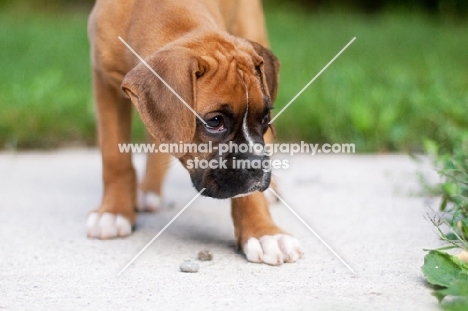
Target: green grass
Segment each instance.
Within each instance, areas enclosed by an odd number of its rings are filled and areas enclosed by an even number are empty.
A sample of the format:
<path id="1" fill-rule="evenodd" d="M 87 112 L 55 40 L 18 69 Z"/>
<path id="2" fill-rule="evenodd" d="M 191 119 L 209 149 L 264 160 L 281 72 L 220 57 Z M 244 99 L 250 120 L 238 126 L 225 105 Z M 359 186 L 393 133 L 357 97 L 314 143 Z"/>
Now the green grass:
<path id="1" fill-rule="evenodd" d="M 453 137 L 468 128 L 468 55 L 467 23 L 454 25 L 416 15 L 386 15 L 373 18 L 359 15 L 309 15 L 286 9 L 268 9 L 267 16 L 272 48 L 282 63 L 280 91 L 275 106 L 278 112 L 353 36 L 358 38 L 275 122 L 280 140 L 286 141 L 301 139 L 313 142 L 355 142 L 357 152 L 421 150 L 422 142 L 426 138 L 450 145 Z M 95 143 L 95 122 L 90 83 L 89 47 L 86 35 L 86 15 L 30 15 L 16 16 L 10 12 L 2 12 L 0 18 L 0 146 L 16 146 L 20 148 L 54 147 L 70 141 L 78 141 L 90 144 Z M 144 135 L 141 124 L 137 121 L 134 138 L 141 141 Z"/>
<path id="2" fill-rule="evenodd" d="M 356 15 L 294 15 L 279 11 L 270 13 L 268 23 L 272 46 L 282 63 L 280 92 L 275 106 L 279 108 L 286 103 L 356 35 L 356 40 L 297 100 L 278 120 L 277 127 L 281 139 L 290 140 L 301 138 L 309 141 L 328 142 L 354 142 L 358 151 L 420 151 L 423 138 L 429 138 L 449 145 L 456 133 L 468 130 L 468 53 L 467 24 L 451 26 L 415 15 L 388 15 L 372 18 Z"/>
<path id="3" fill-rule="evenodd" d="M 94 119 L 91 95 L 88 47 L 86 32 L 86 15 L 71 15 L 55 17 L 21 16 L 14 16 L 10 14 L 2 14 L 0 18 L 0 68 L 0 145 L 24 147 L 50 147 L 66 141 L 81 141 L 89 143 L 94 141 Z"/>

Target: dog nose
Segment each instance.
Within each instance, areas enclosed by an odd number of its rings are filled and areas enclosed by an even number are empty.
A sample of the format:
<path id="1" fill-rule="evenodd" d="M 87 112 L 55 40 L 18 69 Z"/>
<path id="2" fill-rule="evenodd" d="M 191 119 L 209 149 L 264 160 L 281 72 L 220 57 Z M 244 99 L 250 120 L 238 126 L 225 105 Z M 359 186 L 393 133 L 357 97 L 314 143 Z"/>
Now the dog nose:
<path id="1" fill-rule="evenodd" d="M 252 153 L 245 154 L 240 154 L 236 156 L 236 161 L 235 166 L 232 171 L 234 172 L 238 181 L 243 181 L 243 183 L 248 183 L 254 180 L 261 179 L 265 173 L 263 163 L 266 158 L 263 154 L 260 155 Z"/>
<path id="2" fill-rule="evenodd" d="M 252 164 L 252 163 L 256 163 L 253 161 L 258 161 L 261 163 L 264 159 L 264 157 L 262 153 L 261 155 L 255 154 L 249 154 L 247 157 L 247 161 Z M 249 166 L 247 166 L 246 169 L 249 172 L 261 171 L 263 170 L 257 167 L 258 166 L 251 165 Z"/>

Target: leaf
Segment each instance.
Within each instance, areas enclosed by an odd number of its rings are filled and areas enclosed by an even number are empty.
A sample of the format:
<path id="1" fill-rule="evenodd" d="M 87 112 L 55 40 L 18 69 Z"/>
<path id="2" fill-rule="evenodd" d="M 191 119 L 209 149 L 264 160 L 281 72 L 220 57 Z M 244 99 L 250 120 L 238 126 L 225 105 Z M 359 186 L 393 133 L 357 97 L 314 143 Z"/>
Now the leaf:
<path id="1" fill-rule="evenodd" d="M 457 236 L 452 232 L 448 233 L 444 236 L 449 240 L 453 241 L 457 241 L 459 240 Z"/>
<path id="2" fill-rule="evenodd" d="M 445 296 L 461 296 L 468 297 L 468 280 L 464 280 L 466 281 L 457 281 L 451 284 L 448 288 L 439 290 L 439 292 Z"/>
<path id="3" fill-rule="evenodd" d="M 443 252 L 432 250 L 424 257 L 424 264 L 421 268 L 429 283 L 444 287 L 448 287 L 459 281 L 468 282 L 468 264 L 460 260 L 455 257 Z"/>
<path id="4" fill-rule="evenodd" d="M 423 141 L 423 146 L 426 153 L 432 156 L 437 156 L 439 151 L 439 147 L 437 143 L 435 141 L 426 139 L 426 140 Z"/>
<path id="5" fill-rule="evenodd" d="M 458 189 L 457 184 L 449 182 L 445 182 L 447 183 L 442 184 L 442 188 L 443 190 L 449 197 L 454 195 L 456 194 Z"/>
<path id="6" fill-rule="evenodd" d="M 446 196 L 444 195 L 442 199 L 442 201 L 440 205 L 440 211 L 445 211 L 448 201 Z"/>
<path id="7" fill-rule="evenodd" d="M 423 249 L 423 251 L 429 251 L 434 250 L 439 251 L 452 249 L 457 248 L 459 248 L 459 246 L 451 245 L 447 245 L 449 246 L 446 246 L 434 249 Z"/>
<path id="8" fill-rule="evenodd" d="M 468 237 L 468 218 L 463 218 L 465 219 L 462 219 L 460 224 L 461 228 L 461 231 L 464 233 L 465 237 Z"/>
<path id="9" fill-rule="evenodd" d="M 464 311 L 468 310 L 468 299 L 466 298 L 459 298 L 461 299 L 456 299 L 453 301 L 447 303 L 443 303 L 441 306 L 444 311 Z"/>

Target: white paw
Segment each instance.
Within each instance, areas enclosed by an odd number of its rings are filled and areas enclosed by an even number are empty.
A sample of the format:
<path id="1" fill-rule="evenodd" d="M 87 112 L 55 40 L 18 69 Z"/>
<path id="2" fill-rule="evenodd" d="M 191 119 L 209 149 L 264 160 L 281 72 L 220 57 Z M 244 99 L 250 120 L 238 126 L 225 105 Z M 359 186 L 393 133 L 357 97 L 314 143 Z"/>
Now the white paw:
<path id="1" fill-rule="evenodd" d="M 105 213 L 101 214 L 96 212 L 93 212 L 88 215 L 87 220 L 87 236 L 90 238 L 109 239 L 119 237 L 124 237 L 130 235 L 132 230 L 130 221 L 122 215 L 117 215 L 110 213 Z"/>
<path id="2" fill-rule="evenodd" d="M 259 239 L 253 238 L 248 239 L 244 245 L 243 250 L 248 260 L 252 262 L 262 262 L 271 265 L 280 265 L 286 262 L 295 262 L 302 256 L 303 252 L 297 239 L 289 235 L 283 234 L 278 234 L 273 236 L 269 235 L 265 235 Z"/>
<path id="3" fill-rule="evenodd" d="M 140 190 L 138 192 L 138 198 L 137 211 L 140 212 L 154 212 L 158 210 L 162 207 L 162 201 L 161 196 L 153 192 L 144 192 Z"/>

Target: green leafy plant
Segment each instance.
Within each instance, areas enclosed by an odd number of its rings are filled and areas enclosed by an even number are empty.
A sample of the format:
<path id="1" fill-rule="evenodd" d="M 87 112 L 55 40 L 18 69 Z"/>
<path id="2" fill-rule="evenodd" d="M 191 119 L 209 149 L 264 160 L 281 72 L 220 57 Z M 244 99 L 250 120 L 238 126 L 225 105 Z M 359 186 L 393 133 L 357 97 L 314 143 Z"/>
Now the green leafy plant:
<path id="1" fill-rule="evenodd" d="M 441 154 L 438 146 L 433 142 L 426 142 L 426 149 L 434 158 L 443 181 L 438 187 L 442 197 L 440 209 L 444 216 L 429 217 L 430 221 L 435 225 L 440 234 L 441 239 L 448 244 L 436 250 L 432 250 L 425 256 L 422 271 L 426 277 L 428 282 L 434 286 L 434 295 L 440 300 L 443 310 L 468 310 L 468 262 L 443 251 L 450 249 L 456 249 L 468 252 L 468 246 L 468 137 L 464 137 L 457 142 L 452 154 Z"/>
<path id="2" fill-rule="evenodd" d="M 459 140 L 454 145 L 456 146 L 451 154 L 441 154 L 437 145 L 433 142 L 426 142 L 425 145 L 427 151 L 436 159 L 435 162 L 439 173 L 443 180 L 439 187 L 442 198 L 440 206 L 440 210 L 445 216 L 442 222 L 449 226 L 449 232 L 445 235 L 440 229 L 440 224 L 433 222 L 439 229 L 442 239 L 461 249 L 468 251 L 468 135 L 465 137 Z"/>
<path id="3" fill-rule="evenodd" d="M 424 257 L 424 265 L 422 266 L 422 270 L 427 279 L 428 282 L 434 286 L 434 296 L 436 296 L 442 304 L 441 305 L 444 310 L 467 310 L 468 306 L 468 262 L 461 260 L 454 256 L 439 250 L 432 250 Z M 443 301 L 446 296 L 450 298 Z"/>

